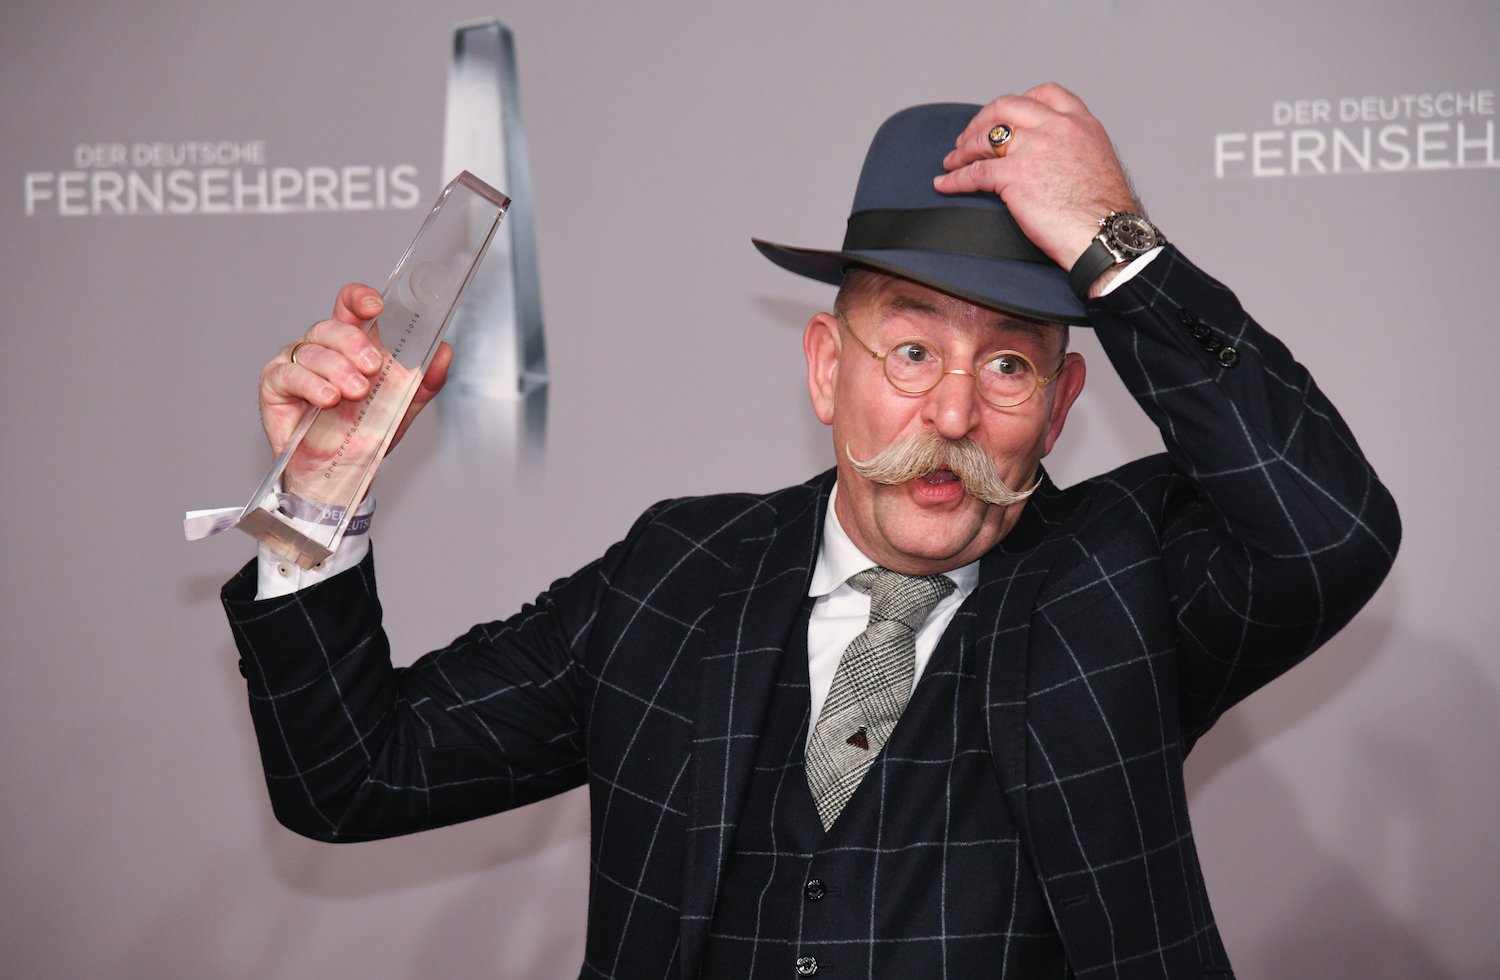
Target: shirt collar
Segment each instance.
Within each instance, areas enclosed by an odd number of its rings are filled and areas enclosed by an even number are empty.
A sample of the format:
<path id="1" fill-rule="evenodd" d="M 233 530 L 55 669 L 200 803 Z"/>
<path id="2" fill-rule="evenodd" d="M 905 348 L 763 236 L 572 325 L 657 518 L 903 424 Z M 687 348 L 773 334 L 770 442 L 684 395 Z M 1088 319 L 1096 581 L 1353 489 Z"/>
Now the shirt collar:
<path id="1" fill-rule="evenodd" d="M 824 521 L 818 556 L 808 593 L 810 597 L 818 598 L 832 593 L 854 575 L 877 564 L 861 552 L 843 528 L 836 515 L 835 506 L 838 489 L 836 482 L 830 493 Z M 957 595 L 965 598 L 977 585 L 979 562 L 975 561 L 956 569 L 943 573 L 955 583 Z"/>

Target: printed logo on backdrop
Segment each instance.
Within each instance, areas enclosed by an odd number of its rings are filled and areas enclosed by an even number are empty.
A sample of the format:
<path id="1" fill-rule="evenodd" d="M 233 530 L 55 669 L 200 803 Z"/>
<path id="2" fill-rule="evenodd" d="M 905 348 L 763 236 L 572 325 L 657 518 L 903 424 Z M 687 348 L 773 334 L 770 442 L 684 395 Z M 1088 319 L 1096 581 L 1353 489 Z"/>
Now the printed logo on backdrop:
<path id="1" fill-rule="evenodd" d="M 509 195 L 513 204 L 451 317 L 447 337 L 457 352 L 439 413 L 463 444 L 495 447 L 513 462 L 535 459 L 544 448 L 549 381 L 542 317 L 529 166 L 521 114 L 514 37 L 501 23 L 490 20 L 455 29 L 449 71 L 443 153 L 443 184 L 466 168 Z M 405 163 L 357 163 L 298 165 L 273 159 L 266 139 L 209 139 L 77 142 L 55 168 L 24 173 L 23 200 L 26 217 L 115 217 L 149 215 L 272 215 L 418 209 L 430 200 L 422 191 L 417 166 Z"/>
<path id="2" fill-rule="evenodd" d="M 1425 172 L 1500 167 L 1496 141 L 1496 90 L 1483 89 L 1301 98 L 1271 102 L 1266 128 L 1214 135 L 1214 173 L 1216 178 L 1314 177 L 1355 174 Z"/>
<path id="3" fill-rule="evenodd" d="M 58 169 L 27 172 L 24 176 L 24 212 L 26 216 L 96 217 L 159 215 L 292 214 L 417 208 L 422 202 L 417 168 L 412 164 L 272 165 L 265 140 L 207 140 L 173 142 L 153 141 L 76 143 L 69 162 Z"/>

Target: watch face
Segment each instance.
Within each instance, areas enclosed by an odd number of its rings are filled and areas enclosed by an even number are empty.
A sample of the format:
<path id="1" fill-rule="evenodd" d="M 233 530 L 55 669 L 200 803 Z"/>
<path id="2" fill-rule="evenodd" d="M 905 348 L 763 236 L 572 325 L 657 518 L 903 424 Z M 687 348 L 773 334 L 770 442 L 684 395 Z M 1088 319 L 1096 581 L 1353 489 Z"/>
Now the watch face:
<path id="1" fill-rule="evenodd" d="M 1112 216 L 1108 219 L 1106 232 L 1120 250 L 1131 255 L 1142 254 L 1159 244 L 1159 235 L 1154 226 L 1144 218 L 1136 215 L 1120 213 Z"/>

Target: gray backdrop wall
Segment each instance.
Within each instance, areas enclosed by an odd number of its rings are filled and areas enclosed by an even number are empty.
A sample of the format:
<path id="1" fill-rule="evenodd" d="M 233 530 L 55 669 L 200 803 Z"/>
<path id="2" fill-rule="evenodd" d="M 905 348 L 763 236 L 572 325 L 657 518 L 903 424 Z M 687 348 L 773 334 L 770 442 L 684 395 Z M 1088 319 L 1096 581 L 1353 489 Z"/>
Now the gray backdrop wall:
<path id="1" fill-rule="evenodd" d="M 837 242 L 868 135 L 896 107 L 928 100 L 980 100 L 1056 78 L 1082 94 L 1110 128 L 1156 221 L 1290 344 L 1338 403 L 1403 507 L 1407 538 L 1393 576 L 1365 613 L 1321 655 L 1228 715 L 1189 761 L 1194 819 L 1227 945 L 1244 977 L 1491 977 L 1499 975 L 1500 662 L 1496 656 L 1495 382 L 1500 346 L 1494 320 L 1500 9 L 1492 0 L 1229 4 L 1022 0 L 700 3 L 381 2 L 10 0 L 0 8 L 0 305 L 9 368 L 0 395 L 3 653 L 0 659 L 0 972 L 17 977 L 570 976 L 580 960 L 587 851 L 586 801 L 578 794 L 448 831 L 343 849 L 294 838 L 270 818 L 217 587 L 253 550 L 238 533 L 187 545 L 178 524 L 183 509 L 241 503 L 268 463 L 253 407 L 257 366 L 327 310 L 334 287 L 349 278 L 381 282 L 441 184 L 443 99 L 453 27 L 496 16 L 515 30 L 535 192 L 534 212 L 553 381 L 545 451 L 511 457 L 504 446 L 425 418 L 382 476 L 376 537 L 393 640 L 407 661 L 477 621 L 513 611 L 548 582 L 593 558 L 656 498 L 725 489 L 771 489 L 829 464 L 828 438 L 806 407 L 799 328 L 832 291 L 776 271 L 750 249 L 750 234 L 812 244 Z M 1050 468 L 1066 484 L 1160 445 L 1082 330 L 1095 371 Z M 267 214 L 204 175 L 231 155 L 239 167 L 282 168 L 353 191 L 335 207 Z M 165 167 L 199 191 L 121 214 L 103 171 L 149 173 Z M 180 143 L 234 144 L 182 162 Z"/>

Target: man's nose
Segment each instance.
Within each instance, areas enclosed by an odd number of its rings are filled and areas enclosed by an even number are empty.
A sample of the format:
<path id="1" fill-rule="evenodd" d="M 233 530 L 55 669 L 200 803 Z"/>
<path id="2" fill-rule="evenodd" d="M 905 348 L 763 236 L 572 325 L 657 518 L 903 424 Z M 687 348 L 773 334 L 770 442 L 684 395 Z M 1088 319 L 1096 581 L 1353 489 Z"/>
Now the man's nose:
<path id="1" fill-rule="evenodd" d="M 980 422 L 981 400 L 979 396 L 975 376 L 969 371 L 957 368 L 946 370 L 936 386 L 927 393 L 923 416 L 941 436 L 955 440 L 968 436 Z"/>

